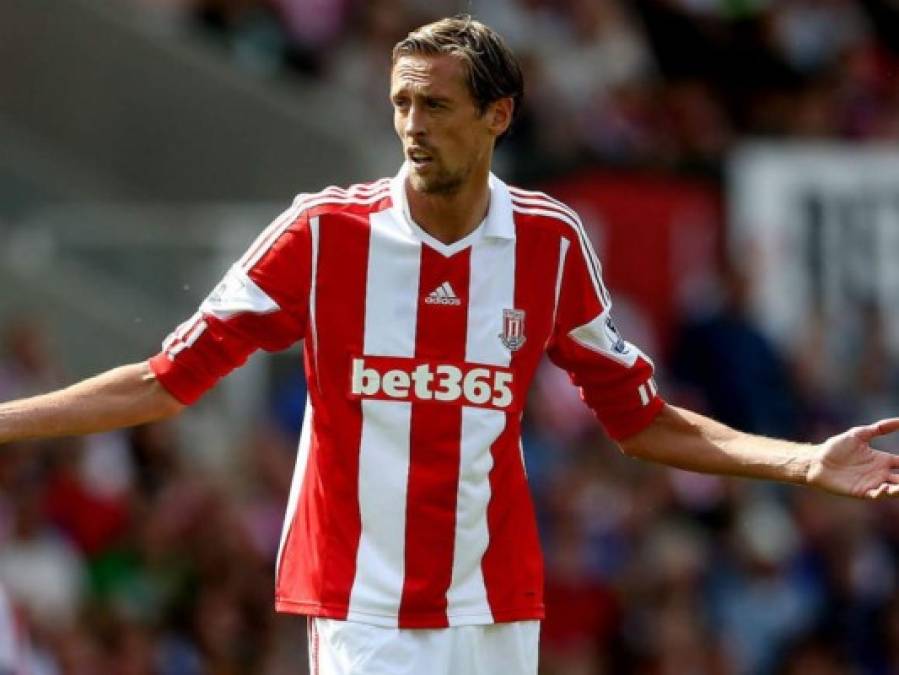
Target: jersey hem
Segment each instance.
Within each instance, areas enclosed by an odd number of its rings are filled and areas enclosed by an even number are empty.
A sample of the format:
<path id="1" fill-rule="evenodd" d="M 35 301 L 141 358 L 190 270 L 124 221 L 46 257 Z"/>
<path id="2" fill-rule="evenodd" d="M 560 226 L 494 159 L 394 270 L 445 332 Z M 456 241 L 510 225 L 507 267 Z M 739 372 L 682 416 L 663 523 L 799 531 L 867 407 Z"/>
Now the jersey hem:
<path id="1" fill-rule="evenodd" d="M 163 351 L 146 361 L 157 382 L 174 398 L 184 405 L 190 405 L 194 403 L 200 398 L 207 388 L 204 384 L 198 382 L 187 373 L 183 373 L 179 369 Z"/>
<path id="2" fill-rule="evenodd" d="M 276 599 L 275 610 L 280 613 L 295 614 L 323 618 L 354 621 L 378 626 L 428 629 L 467 625 L 481 625 L 545 619 L 544 604 L 531 605 L 526 607 L 499 609 L 490 613 L 454 614 L 443 612 L 405 615 L 400 623 L 396 615 L 354 610 L 350 613 L 347 607 L 327 605 L 320 603 Z"/>

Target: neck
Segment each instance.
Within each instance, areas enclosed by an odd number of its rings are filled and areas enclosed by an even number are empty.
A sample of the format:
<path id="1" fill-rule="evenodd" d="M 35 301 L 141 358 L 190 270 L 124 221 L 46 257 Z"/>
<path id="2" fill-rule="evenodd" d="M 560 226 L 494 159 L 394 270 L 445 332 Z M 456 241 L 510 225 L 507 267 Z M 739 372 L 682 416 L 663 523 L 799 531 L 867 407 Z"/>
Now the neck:
<path id="1" fill-rule="evenodd" d="M 432 194 L 422 193 L 412 189 L 407 179 L 405 187 L 411 218 L 425 231 L 443 244 L 451 244 L 463 238 L 475 230 L 487 214 L 490 195 L 487 172 L 483 176 L 468 182 L 455 192 L 448 194 Z"/>

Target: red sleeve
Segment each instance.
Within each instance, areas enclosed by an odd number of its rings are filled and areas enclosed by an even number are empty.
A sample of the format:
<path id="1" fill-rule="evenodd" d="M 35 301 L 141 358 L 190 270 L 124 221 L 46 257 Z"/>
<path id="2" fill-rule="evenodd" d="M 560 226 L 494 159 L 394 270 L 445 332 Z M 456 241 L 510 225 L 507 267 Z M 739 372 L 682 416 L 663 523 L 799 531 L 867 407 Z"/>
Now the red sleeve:
<path id="1" fill-rule="evenodd" d="M 223 279 L 201 305 L 198 312 L 169 335 L 163 343 L 161 352 L 149 360 L 150 368 L 163 386 L 183 404 L 193 403 L 230 371 L 243 364 L 251 353 L 260 348 L 269 351 L 283 350 L 304 337 L 306 330 L 309 292 L 311 281 L 311 236 L 307 217 L 290 209 L 260 235 L 244 256 L 227 272 Z"/>
<path id="2" fill-rule="evenodd" d="M 553 338 L 548 350 L 549 359 L 569 373 L 574 384 L 580 388 L 582 397 L 612 438 L 619 440 L 635 434 L 647 426 L 664 405 L 653 378 L 654 368 L 652 362 L 638 348 L 624 340 L 617 331 L 611 316 L 611 299 L 602 282 L 599 264 L 588 242 L 577 239 L 570 242 L 564 263 Z"/>

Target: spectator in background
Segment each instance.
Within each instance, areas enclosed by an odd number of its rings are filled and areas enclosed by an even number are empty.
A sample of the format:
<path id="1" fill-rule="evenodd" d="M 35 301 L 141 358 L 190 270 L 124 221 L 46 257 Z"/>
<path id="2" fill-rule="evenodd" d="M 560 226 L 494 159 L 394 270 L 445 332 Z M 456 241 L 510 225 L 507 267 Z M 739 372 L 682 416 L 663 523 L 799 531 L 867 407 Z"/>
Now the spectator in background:
<path id="1" fill-rule="evenodd" d="M 4 589 L 0 586 L 0 675 L 19 675 L 28 670 L 31 657 L 27 633 L 23 622 L 18 615 L 19 613 L 14 603 Z"/>
<path id="2" fill-rule="evenodd" d="M 815 587 L 797 576 L 798 537 L 793 521 L 783 506 L 760 491 L 752 491 L 738 505 L 731 528 L 729 544 L 712 570 L 709 588 L 712 602 L 711 613 L 736 674 L 769 673 L 778 654 L 788 643 L 813 625 L 816 614 L 821 608 Z"/>
<path id="3" fill-rule="evenodd" d="M 388 103 L 384 94 L 389 82 L 389 54 L 393 44 L 413 25 L 412 16 L 404 0 L 393 2 L 389 0 L 369 0 L 357 14 L 351 29 L 331 55 L 328 74 L 337 85 L 350 92 L 354 99 L 367 109 L 382 107 L 386 110 Z M 386 116 L 370 115 L 371 123 L 379 125 L 384 133 L 393 133 L 390 125 L 385 120 Z"/>
<path id="4" fill-rule="evenodd" d="M 869 31 L 864 22 L 864 17 L 857 3 L 850 0 L 788 0 L 771 3 L 769 23 L 772 44 L 790 66 L 800 74 L 813 75 L 833 67 L 848 50 L 861 42 Z"/>
<path id="5" fill-rule="evenodd" d="M 899 91 L 892 80 L 899 49 L 899 13 L 887 0 L 804 0 L 727 2 L 720 0 L 565 0 L 483 0 L 474 2 L 407 0 L 358 3 L 347 0 L 136 0 L 143 3 L 192 13 L 226 45 L 234 60 L 249 71 L 267 76 L 288 70 L 336 83 L 368 102 L 360 107 L 384 106 L 384 54 L 411 26 L 459 11 L 472 11 L 500 30 L 520 55 L 530 83 L 522 124 L 502 152 L 519 177 L 532 181 L 590 161 L 622 166 L 687 168 L 716 176 L 735 134 L 769 134 L 838 138 L 899 138 Z M 387 155 L 391 130 L 376 122 L 364 134 Z M 364 124 L 387 116 L 361 116 Z"/>
<path id="6" fill-rule="evenodd" d="M 0 581 L 23 606 L 31 623 L 43 633 L 62 633 L 75 624 L 84 597 L 86 576 L 85 561 L 78 551 L 52 528 L 43 511 L 44 488 L 39 482 L 24 482 L 14 497 L 15 509 L 10 531 L 0 550 Z"/>
<path id="7" fill-rule="evenodd" d="M 569 123 L 582 117 L 581 112 L 586 101 L 606 97 L 609 91 L 636 81 L 645 81 L 654 75 L 654 63 L 644 37 L 632 18 L 618 0 L 571 0 L 568 4 L 564 33 L 541 41 L 536 48 L 544 64 L 544 70 L 560 97 L 556 102 L 555 114 L 561 121 Z"/>
<path id="8" fill-rule="evenodd" d="M 285 38 L 290 46 L 290 52 L 294 53 L 299 66 L 305 63 L 318 65 L 321 55 L 326 54 L 347 30 L 350 8 L 350 0 L 269 0 L 273 7 L 285 32 Z"/>
<path id="9" fill-rule="evenodd" d="M 751 321 L 747 313 L 748 285 L 743 273 L 728 265 L 722 275 L 719 298 L 697 316 L 689 317 L 676 338 L 671 363 L 671 373 L 685 389 L 683 393 L 710 414 L 737 428 L 765 435 L 795 438 L 798 430 L 798 407 L 790 374 L 783 359 L 774 346 Z"/>

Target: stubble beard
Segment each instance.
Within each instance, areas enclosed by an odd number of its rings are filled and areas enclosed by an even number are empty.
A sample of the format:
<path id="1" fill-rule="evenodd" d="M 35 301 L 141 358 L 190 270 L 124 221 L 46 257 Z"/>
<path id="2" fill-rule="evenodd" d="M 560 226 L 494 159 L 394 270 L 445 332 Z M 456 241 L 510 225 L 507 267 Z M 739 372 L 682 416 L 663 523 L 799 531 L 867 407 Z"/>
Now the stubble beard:
<path id="1" fill-rule="evenodd" d="M 454 173 L 444 169 L 435 172 L 430 176 L 420 174 L 413 169 L 409 174 L 411 187 L 419 193 L 430 195 L 452 195 L 458 192 L 464 184 L 467 173 L 464 169 Z"/>

